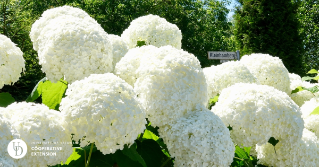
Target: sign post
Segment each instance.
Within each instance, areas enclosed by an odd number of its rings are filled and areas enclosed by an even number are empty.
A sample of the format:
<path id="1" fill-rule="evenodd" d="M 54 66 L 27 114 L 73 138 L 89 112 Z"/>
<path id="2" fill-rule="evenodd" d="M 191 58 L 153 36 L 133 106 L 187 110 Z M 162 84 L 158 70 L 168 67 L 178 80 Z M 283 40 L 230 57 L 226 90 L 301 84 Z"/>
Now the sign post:
<path id="1" fill-rule="evenodd" d="M 236 52 L 232 52 L 216 51 L 208 51 L 208 59 L 219 59 L 221 63 L 222 63 L 232 60 L 237 59 L 239 62 L 240 58 L 240 52 L 237 50 Z"/>

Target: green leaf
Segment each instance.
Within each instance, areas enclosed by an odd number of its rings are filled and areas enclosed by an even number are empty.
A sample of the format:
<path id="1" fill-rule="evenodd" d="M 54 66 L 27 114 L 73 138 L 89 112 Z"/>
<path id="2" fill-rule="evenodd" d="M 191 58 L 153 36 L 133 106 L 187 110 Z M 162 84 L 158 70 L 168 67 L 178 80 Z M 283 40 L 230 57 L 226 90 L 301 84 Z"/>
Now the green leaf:
<path id="1" fill-rule="evenodd" d="M 129 149 L 127 145 L 125 145 L 123 151 L 122 149 L 123 154 L 127 156 L 133 160 L 139 162 L 141 164 L 142 164 L 143 167 L 146 167 L 146 164 L 142 157 L 140 156 L 136 150 L 136 143 L 134 143 Z"/>
<path id="2" fill-rule="evenodd" d="M 42 92 L 42 86 L 43 82 L 44 82 L 48 79 L 45 77 L 41 79 L 34 88 L 29 96 L 27 97 L 26 102 L 32 102 L 34 101 L 41 96 Z"/>
<path id="3" fill-rule="evenodd" d="M 315 74 L 319 73 L 317 70 L 313 69 L 312 69 L 306 74 Z"/>
<path id="4" fill-rule="evenodd" d="M 2 93 L 0 93 L 0 107 L 6 107 L 11 104 L 15 102 L 15 99 L 12 97 L 10 93 L 4 92 Z"/>
<path id="5" fill-rule="evenodd" d="M 315 87 L 307 88 L 301 87 L 305 90 L 307 90 L 313 93 L 315 93 L 319 91 L 319 90 L 318 86 L 313 86 Z"/>
<path id="6" fill-rule="evenodd" d="M 215 97 L 214 95 L 214 98 L 210 98 L 209 103 L 209 109 L 213 108 L 212 107 L 212 105 L 213 107 L 218 100 L 219 96 L 219 95 L 218 93 Z"/>
<path id="7" fill-rule="evenodd" d="M 59 110 L 59 105 L 64 94 L 67 88 L 67 82 L 62 80 L 61 80 L 56 83 L 52 83 L 51 81 L 45 81 L 42 85 L 42 103 L 46 105 L 51 109 Z"/>
<path id="8" fill-rule="evenodd" d="M 315 108 L 309 115 L 319 115 L 319 106 Z"/>
<path id="9" fill-rule="evenodd" d="M 296 93 L 302 91 L 303 91 L 303 87 L 300 86 L 296 88 L 297 89 L 292 90 L 291 94 Z"/>
<path id="10" fill-rule="evenodd" d="M 274 146 L 280 141 L 278 140 L 277 140 L 273 137 L 271 137 L 268 142 L 269 143 L 273 145 Z"/>
<path id="11" fill-rule="evenodd" d="M 314 77 L 305 76 L 307 77 L 302 77 L 302 81 L 305 81 L 314 79 Z"/>
<path id="12" fill-rule="evenodd" d="M 117 150 L 112 156 L 113 158 L 116 162 L 119 167 L 143 167 L 143 165 L 139 163 L 135 160 L 133 160 L 129 157 L 124 154 L 123 151 L 119 150 Z"/>
<path id="13" fill-rule="evenodd" d="M 137 43 L 136 47 L 140 47 L 146 45 L 146 42 L 144 41 L 137 41 Z"/>
<path id="14" fill-rule="evenodd" d="M 141 142 L 137 140 L 136 141 L 138 146 L 137 149 L 138 153 L 141 155 L 145 162 L 148 167 L 161 167 L 161 165 L 165 160 L 166 162 L 167 158 L 163 153 L 161 148 L 156 141 L 155 141 L 151 139 L 147 139 Z"/>
<path id="15" fill-rule="evenodd" d="M 143 136 L 143 140 L 147 139 L 151 139 L 156 141 L 160 138 L 159 137 L 155 135 L 155 134 L 150 131 L 146 129 L 144 132 Z"/>
<path id="16" fill-rule="evenodd" d="M 74 147 L 73 152 L 69 158 L 67 160 L 63 166 L 76 167 L 85 167 L 85 163 L 84 152 L 82 148 L 75 148 Z"/>
<path id="17" fill-rule="evenodd" d="M 251 147 L 244 147 L 245 152 L 248 154 L 249 157 L 250 153 Z"/>
<path id="18" fill-rule="evenodd" d="M 314 76 L 313 80 L 317 80 L 318 82 L 319 78 L 319 75 L 315 77 Z"/>
<path id="19" fill-rule="evenodd" d="M 235 152 L 238 156 L 239 158 L 244 159 L 249 159 L 249 158 L 246 153 L 243 149 L 236 145 L 235 148 Z"/>

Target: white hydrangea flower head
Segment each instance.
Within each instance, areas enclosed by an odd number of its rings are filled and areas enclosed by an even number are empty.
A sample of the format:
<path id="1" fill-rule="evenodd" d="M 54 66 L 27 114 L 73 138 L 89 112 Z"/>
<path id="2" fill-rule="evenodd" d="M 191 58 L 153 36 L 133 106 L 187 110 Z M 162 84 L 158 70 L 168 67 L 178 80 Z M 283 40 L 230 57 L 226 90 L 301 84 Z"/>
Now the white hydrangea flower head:
<path id="1" fill-rule="evenodd" d="M 123 80 L 111 73 L 104 74 L 93 74 L 83 79 L 70 84 L 66 92 L 66 97 L 61 100 L 60 109 L 65 116 L 66 127 L 74 134 L 74 141 L 80 139 L 85 136 L 85 140 L 81 142 L 81 146 L 85 146 L 90 142 L 95 142 L 97 149 L 101 151 L 104 154 L 114 153 L 118 149 L 123 149 L 125 144 L 132 144 L 139 134 L 144 131 L 146 122 L 145 117 L 145 113 L 141 108 L 136 98 L 136 95 L 132 87 Z"/>
<path id="2" fill-rule="evenodd" d="M 304 119 L 305 125 L 304 123 L 306 129 L 313 131 L 318 137 L 319 135 L 319 115 L 314 114 L 310 114 L 314 111 L 315 108 L 319 107 L 319 97 L 315 97 L 310 100 L 305 102 L 301 107 L 302 117 Z"/>
<path id="3" fill-rule="evenodd" d="M 184 117 L 180 118 L 174 122 L 159 129 L 160 136 L 162 137 L 171 155 L 171 157 L 175 157 L 174 165 L 186 167 L 203 166 L 209 167 L 213 166 L 224 167 L 229 167 L 233 161 L 234 154 L 235 148 L 230 136 L 229 130 L 227 128 L 223 123 L 220 118 L 206 108 L 202 107 L 200 109 L 196 109 L 196 111 Z"/>
<path id="4" fill-rule="evenodd" d="M 303 105 L 305 101 L 309 101 L 311 98 L 315 97 L 316 92 L 315 94 L 307 90 L 304 90 L 296 93 L 290 94 L 289 95 L 294 102 L 300 107 Z M 316 85 L 306 81 L 302 81 L 300 77 L 299 77 L 298 79 L 296 75 L 294 79 L 291 79 L 291 83 L 290 88 L 291 90 L 295 90 L 297 87 L 302 86 L 300 87 L 310 88 Z M 300 78 L 300 81 L 299 79 Z"/>
<path id="5" fill-rule="evenodd" d="M 36 51 L 39 50 L 39 43 L 38 39 L 44 27 L 48 25 L 52 19 L 55 19 L 56 17 L 68 15 L 75 17 L 85 20 L 85 22 L 89 22 L 93 24 L 97 24 L 97 22 L 92 18 L 84 11 L 78 8 L 73 7 L 69 6 L 60 6 L 62 7 L 58 7 L 46 10 L 41 16 L 38 20 L 36 20 L 32 26 L 30 33 L 30 37 L 32 42 L 33 42 L 33 46 Z M 45 34 L 48 35 L 50 34 Z"/>
<path id="6" fill-rule="evenodd" d="M 236 83 L 257 83 L 257 79 L 251 73 L 245 65 L 239 61 L 231 61 L 223 63 L 220 65 L 208 67 L 203 69 L 203 71 L 205 75 L 208 87 L 208 94 L 209 98 L 212 98 L 221 92 L 223 89 L 228 87 Z"/>
<path id="7" fill-rule="evenodd" d="M 290 85 L 290 89 L 293 90 L 299 86 L 303 85 L 302 84 L 302 80 L 301 77 L 297 74 L 291 73 L 289 73 Z"/>
<path id="8" fill-rule="evenodd" d="M 0 154 L 0 164 L 2 163 L 3 166 L 16 166 L 13 160 L 9 155 L 7 151 L 8 144 L 14 139 L 19 138 L 19 134 L 18 133 L 14 128 L 8 118 L 3 115 L 4 110 L 5 112 L 4 108 L 0 107 L 0 144 L 0 148 L 2 148 Z"/>
<path id="9" fill-rule="evenodd" d="M 283 140 L 292 143 L 301 138 L 303 127 L 304 129 L 304 122 L 302 118 L 300 109 L 291 99 L 287 94 L 267 85 L 262 85 L 243 83 L 237 83 L 227 88 L 223 89 L 219 97 L 218 101 L 212 109 L 215 114 L 219 116 L 226 126 L 232 126 L 231 135 L 234 143 L 238 145 L 243 144 L 244 147 L 249 147 L 256 144 L 262 144 L 267 143 L 271 136 L 279 140 Z"/>
<path id="10" fill-rule="evenodd" d="M 0 90 L 5 84 L 8 85 L 15 82 L 19 80 L 21 73 L 25 68 L 25 60 L 24 60 L 22 51 L 7 37 L 1 34 L 0 35 Z"/>
<path id="11" fill-rule="evenodd" d="M 42 71 L 46 73 L 47 78 L 52 82 L 56 82 L 62 78 L 71 83 L 93 74 L 105 73 L 113 71 L 112 63 L 113 59 L 112 51 L 113 49 L 112 44 L 106 32 L 102 31 L 99 24 L 93 24 L 80 18 L 69 15 L 64 15 L 52 19 L 43 29 L 38 37 L 39 45 L 38 55 L 39 57 L 39 62 L 42 66 Z"/>
<path id="12" fill-rule="evenodd" d="M 129 48 L 133 48 L 137 46 L 137 41 L 145 41 L 146 45 L 153 45 L 157 47 L 166 46 L 166 45 L 170 45 L 178 49 L 181 49 L 181 45 L 182 35 L 180 29 L 174 24 L 172 24 L 166 21 L 166 19 L 159 17 L 160 16 L 150 14 L 150 15 L 143 16 L 136 19 L 131 22 L 129 27 L 125 30 L 124 31 L 121 36 L 123 38 L 128 42 Z"/>
<path id="13" fill-rule="evenodd" d="M 274 57 L 268 54 L 252 54 L 250 55 L 246 55 L 242 57 L 240 61 L 244 64 L 257 79 L 260 84 L 264 85 L 268 85 L 273 87 L 288 94 L 291 94 L 290 85 L 289 73 L 288 71 L 282 62 L 282 60 L 277 57 Z"/>
<path id="14" fill-rule="evenodd" d="M 299 166 L 308 167 L 317 167 L 319 163 L 319 141 L 316 135 L 312 132 L 306 129 L 303 130 L 302 138 L 297 141 L 298 142 L 292 143 L 287 143 L 283 144 L 282 142 L 277 143 L 275 147 L 268 143 L 261 146 L 257 146 L 256 150 L 258 154 L 257 157 L 259 159 L 258 163 L 269 166 L 278 167 L 295 167 Z"/>
<path id="15" fill-rule="evenodd" d="M 115 74 L 124 80 L 132 86 L 134 86 L 135 81 L 136 82 L 138 75 L 136 72 L 137 72 L 137 70 L 140 66 L 141 59 L 145 56 L 146 59 L 150 59 L 148 58 L 157 52 L 158 48 L 152 45 L 147 45 L 145 46 L 134 48 L 129 50 L 125 55 L 116 65 L 114 71 Z"/>
<path id="16" fill-rule="evenodd" d="M 113 48 L 112 55 L 113 53 L 113 59 L 112 66 L 114 70 L 116 65 L 122 58 L 123 58 L 128 51 L 129 49 L 128 44 L 119 36 L 111 34 L 108 35 L 108 36 L 112 44 Z"/>
<path id="17" fill-rule="evenodd" d="M 56 165 L 62 161 L 66 161 L 67 157 L 68 157 L 72 154 L 73 150 L 71 142 L 71 133 L 68 133 L 63 126 L 63 115 L 59 111 L 51 110 L 43 104 L 30 103 L 24 102 L 16 103 L 16 102 L 6 107 L 4 114 L 6 118 L 10 118 L 12 125 L 16 130 L 20 136 L 20 137 L 27 145 L 28 152 L 25 157 L 15 161 L 18 166 L 33 166 L 36 164 L 39 166 Z M 32 156 L 31 153 L 32 147 L 59 147 L 63 149 L 59 150 L 54 150 L 53 152 L 56 152 L 56 156 L 47 156 L 45 159 L 41 156 Z M 52 152 L 48 150 L 41 150 L 40 152 Z M 44 142 L 51 142 L 49 143 L 42 143 Z"/>
<path id="18" fill-rule="evenodd" d="M 134 85 L 134 89 L 142 106 L 145 110 L 148 118 L 153 125 L 159 127 L 172 122 L 186 114 L 189 111 L 194 110 L 197 104 L 207 105 L 208 98 L 207 95 L 207 85 L 205 76 L 198 60 L 194 55 L 182 50 L 180 50 L 168 45 L 160 48 L 149 57 L 141 60 L 140 66 L 136 72 L 138 74 L 138 78 Z"/>

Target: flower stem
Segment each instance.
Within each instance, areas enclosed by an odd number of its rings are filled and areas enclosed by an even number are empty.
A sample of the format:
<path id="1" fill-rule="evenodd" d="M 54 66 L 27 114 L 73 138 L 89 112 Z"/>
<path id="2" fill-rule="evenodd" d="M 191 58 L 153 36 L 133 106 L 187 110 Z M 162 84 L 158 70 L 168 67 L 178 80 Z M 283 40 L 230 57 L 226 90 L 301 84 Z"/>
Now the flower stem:
<path id="1" fill-rule="evenodd" d="M 89 165 L 92 153 L 94 143 L 91 143 L 90 153 L 89 154 L 88 161 L 86 165 L 86 167 L 89 167 Z"/>

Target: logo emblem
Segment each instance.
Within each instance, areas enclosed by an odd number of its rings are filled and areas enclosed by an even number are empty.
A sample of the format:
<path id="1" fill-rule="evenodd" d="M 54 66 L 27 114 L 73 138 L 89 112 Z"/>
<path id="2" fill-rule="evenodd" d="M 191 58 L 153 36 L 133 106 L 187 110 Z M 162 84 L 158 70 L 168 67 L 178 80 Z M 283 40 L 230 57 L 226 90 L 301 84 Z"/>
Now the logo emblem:
<path id="1" fill-rule="evenodd" d="M 12 140 L 9 144 L 7 148 L 7 150 L 10 156 L 15 159 L 19 159 L 24 157 L 26 155 L 27 151 L 27 146 L 25 142 L 23 140 L 19 139 L 15 139 L 13 140 Z"/>

